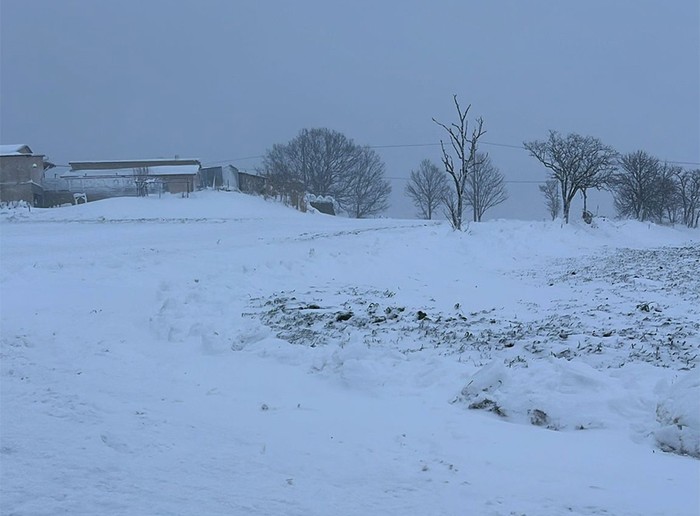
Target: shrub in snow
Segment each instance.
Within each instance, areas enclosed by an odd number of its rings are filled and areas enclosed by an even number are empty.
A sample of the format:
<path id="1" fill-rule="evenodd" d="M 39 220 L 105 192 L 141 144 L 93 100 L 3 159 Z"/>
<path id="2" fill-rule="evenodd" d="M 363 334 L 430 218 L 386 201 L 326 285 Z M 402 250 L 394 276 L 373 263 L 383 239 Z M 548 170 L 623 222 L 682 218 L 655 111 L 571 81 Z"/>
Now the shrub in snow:
<path id="1" fill-rule="evenodd" d="M 661 450 L 700 458 L 700 369 L 696 368 L 686 373 L 677 381 L 670 386 L 662 389 L 661 398 L 657 405 L 656 414 L 660 427 L 655 433 L 656 440 Z"/>

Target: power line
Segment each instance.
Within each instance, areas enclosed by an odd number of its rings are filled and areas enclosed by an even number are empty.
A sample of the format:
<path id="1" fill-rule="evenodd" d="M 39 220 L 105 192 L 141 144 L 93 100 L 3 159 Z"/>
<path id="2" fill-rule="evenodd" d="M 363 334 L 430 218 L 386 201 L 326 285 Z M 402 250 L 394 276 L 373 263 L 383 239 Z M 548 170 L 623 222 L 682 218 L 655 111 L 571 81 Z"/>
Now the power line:
<path id="1" fill-rule="evenodd" d="M 505 183 L 526 184 L 544 184 L 547 180 L 546 178 L 541 180 L 504 180 Z M 385 177 L 386 179 L 400 181 L 409 181 L 410 177 L 386 176 Z"/>
<path id="2" fill-rule="evenodd" d="M 212 165 L 237 161 L 241 161 L 253 159 L 260 159 L 266 157 L 263 155 L 258 155 L 254 156 L 241 157 L 237 158 L 227 159 L 216 161 L 214 161 L 203 163 L 207 165 Z"/>
<path id="3" fill-rule="evenodd" d="M 440 146 L 441 142 L 434 142 L 432 143 L 412 143 L 398 144 L 372 145 L 366 146 L 372 149 L 416 148 L 423 147 L 433 147 Z M 255 159 L 262 159 L 266 155 L 256 155 L 252 156 L 239 157 L 214 161 L 209 161 L 202 164 L 204 165 L 216 165 L 226 163 L 230 163 Z M 481 141 L 479 143 L 485 145 L 512 149 L 517 150 L 527 150 L 524 146 L 499 142 Z M 666 163 L 678 165 L 683 165 L 700 166 L 700 162 L 694 161 L 666 160 L 660 160 Z M 70 168 L 69 165 L 56 165 L 54 166 L 62 168 Z"/>
<path id="4" fill-rule="evenodd" d="M 422 143 L 402 144 L 380 145 L 371 145 L 367 147 L 374 149 L 391 148 L 425 147 L 434 146 L 439 146 L 442 144 L 438 142 L 439 143 Z M 484 141 L 480 141 L 481 144 L 501 147 L 517 149 L 522 150 L 527 150 L 522 146 L 510 144 L 491 142 Z"/>
<path id="5" fill-rule="evenodd" d="M 417 143 L 413 144 L 403 144 L 381 145 L 373 145 L 367 146 L 372 149 L 393 148 L 397 148 L 418 147 L 437 146 L 442 145 L 439 143 Z"/>
<path id="6" fill-rule="evenodd" d="M 665 160 L 666 163 L 677 164 L 684 165 L 682 164 L 689 165 L 700 165 L 700 162 L 681 161 L 677 161 Z"/>
<path id="7" fill-rule="evenodd" d="M 426 147 L 440 146 L 441 142 L 434 142 L 432 143 L 415 143 L 397 144 L 375 145 L 369 145 L 368 148 L 375 149 L 405 148 Z M 253 159 L 260 159 L 264 158 L 264 155 L 257 155 L 255 156 L 251 156 L 227 159 L 216 161 L 206 162 L 207 165 L 212 165 L 237 161 L 241 161 Z M 524 147 L 510 144 L 482 141 L 481 144 L 501 147 L 525 150 Z"/>
<path id="8" fill-rule="evenodd" d="M 483 141 L 484 142 L 479 142 L 488 145 L 494 146 L 523 150 L 527 150 L 524 146 L 520 145 L 507 144 L 503 143 L 499 143 Z"/>
<path id="9" fill-rule="evenodd" d="M 417 147 L 438 146 L 442 143 L 421 143 L 419 144 L 405 144 L 383 145 L 369 146 L 369 148 L 377 149 L 386 148 L 402 148 Z M 484 141 L 480 141 L 479 143 L 485 145 L 507 148 L 518 150 L 528 150 L 524 146 L 504 143 Z M 700 166 L 700 162 L 671 160 L 660 160 L 666 163 L 672 164 Z"/>

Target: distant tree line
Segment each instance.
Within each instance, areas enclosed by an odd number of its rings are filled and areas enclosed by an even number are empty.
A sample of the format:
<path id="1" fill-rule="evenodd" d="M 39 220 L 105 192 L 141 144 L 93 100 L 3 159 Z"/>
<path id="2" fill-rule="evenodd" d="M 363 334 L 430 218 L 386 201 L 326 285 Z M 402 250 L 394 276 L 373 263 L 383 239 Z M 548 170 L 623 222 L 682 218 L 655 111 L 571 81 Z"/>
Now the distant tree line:
<path id="1" fill-rule="evenodd" d="M 619 216 L 633 218 L 643 221 L 682 223 L 689 227 L 697 228 L 700 223 L 700 169 L 689 170 L 679 166 L 666 163 L 641 150 L 619 156 L 619 169 L 611 175 L 608 181 L 608 185 L 614 196 L 616 210 Z"/>
<path id="2" fill-rule="evenodd" d="M 622 155 L 596 138 L 572 133 L 565 135 L 550 130 L 546 139 L 523 142 L 523 147 L 549 171 L 549 177 L 539 188 L 550 216 L 554 219 L 561 215 L 567 224 L 570 220 L 572 203 L 578 194 L 583 198 L 583 218 L 589 223 L 592 216 L 587 209 L 587 194 L 592 189 L 605 189 L 612 193 L 618 216 L 660 223 L 682 223 L 690 227 L 700 226 L 700 169 L 689 170 L 665 162 L 641 150 Z M 375 216 L 387 209 L 391 187 L 385 176 L 385 166 L 377 153 L 367 146 L 359 145 L 343 134 L 327 128 L 302 129 L 296 137 L 284 144 L 275 144 L 263 157 L 262 172 L 268 179 L 268 193 L 302 209 L 306 194 L 332 198 L 334 203 L 351 217 L 361 218 Z M 455 94 L 456 121 L 448 124 L 432 119 L 444 132 L 446 139 L 441 141 L 441 167 L 425 158 L 411 174 L 404 191 L 418 209 L 418 215 L 429 220 L 438 215 L 446 216 L 454 229 L 462 230 L 468 210 L 472 221 L 479 222 L 488 210 L 504 202 L 508 197 L 503 174 L 479 147 L 480 140 L 486 132 L 483 119 L 478 117 L 471 125 L 468 116 L 472 105 L 462 109 Z"/>
<path id="3" fill-rule="evenodd" d="M 584 200 L 584 218 L 590 217 L 586 204 L 586 191 L 592 188 L 609 190 L 613 195 L 617 216 L 659 223 L 682 223 L 694 229 L 700 224 L 700 169 L 690 170 L 666 163 L 642 150 L 621 154 L 595 138 L 574 133 L 564 136 L 550 130 L 548 140 L 525 142 L 524 147 L 550 171 L 550 179 L 540 188 L 550 215 L 555 219 L 561 208 L 565 222 L 569 222 L 571 201 L 580 193 Z"/>

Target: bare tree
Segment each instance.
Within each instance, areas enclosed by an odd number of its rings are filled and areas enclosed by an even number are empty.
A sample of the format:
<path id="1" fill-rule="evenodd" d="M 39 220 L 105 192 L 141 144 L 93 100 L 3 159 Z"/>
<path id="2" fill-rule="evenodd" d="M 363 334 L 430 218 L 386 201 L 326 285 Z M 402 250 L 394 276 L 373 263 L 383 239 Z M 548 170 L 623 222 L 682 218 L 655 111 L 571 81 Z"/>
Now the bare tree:
<path id="1" fill-rule="evenodd" d="M 546 205 L 546 206 L 552 219 L 554 221 L 561 211 L 561 198 L 559 192 L 559 184 L 557 180 L 551 179 L 553 180 L 548 180 L 542 185 L 537 186 L 544 196 Z"/>
<path id="2" fill-rule="evenodd" d="M 680 205 L 682 211 L 683 223 L 690 228 L 697 228 L 700 222 L 700 169 L 692 170 L 681 170 L 677 172 L 677 188 Z"/>
<path id="3" fill-rule="evenodd" d="M 471 170 L 476 166 L 478 140 L 485 132 L 482 118 L 476 119 L 476 127 L 472 130 L 470 139 L 467 118 L 471 104 L 463 111 L 458 102 L 456 94 L 453 98 L 458 117 L 458 123 L 453 123 L 448 126 L 433 118 L 433 121 L 445 130 L 449 137 L 449 142 L 456 157 L 457 164 L 447 150 L 443 141 L 441 139 L 442 162 L 448 175 L 452 181 L 452 187 L 446 201 L 447 214 L 453 228 L 461 231 L 465 204 L 465 193 Z"/>
<path id="4" fill-rule="evenodd" d="M 353 166 L 360 148 L 350 139 L 341 133 L 325 128 L 303 129 L 296 137 L 286 144 L 275 144 L 266 154 L 263 159 L 263 169 L 268 176 L 279 178 L 277 183 L 284 184 L 301 183 L 307 192 L 323 196 L 334 194 L 334 188 Z"/>
<path id="5" fill-rule="evenodd" d="M 376 152 L 368 147 L 359 148 L 352 174 L 347 175 L 341 187 L 335 197 L 341 208 L 351 216 L 357 218 L 364 218 L 378 214 L 387 209 L 389 205 L 388 200 L 391 190 L 389 182 L 384 179 L 384 164 Z"/>
<path id="6" fill-rule="evenodd" d="M 682 167 L 665 163 L 661 167 L 655 186 L 656 192 L 654 208 L 654 219 L 659 223 L 663 223 L 665 218 L 670 224 L 675 224 L 681 215 L 681 201 L 679 193 L 679 186 L 677 182 L 677 177 L 682 171 Z"/>
<path id="7" fill-rule="evenodd" d="M 613 193 L 617 212 L 621 216 L 633 217 L 641 221 L 650 220 L 660 223 L 667 221 L 672 224 L 682 219 L 686 225 L 689 218 L 693 218 L 690 214 L 695 208 L 692 177 L 680 167 L 664 163 L 642 150 L 620 156 L 620 168 L 609 178 L 609 186 Z"/>
<path id="8" fill-rule="evenodd" d="M 352 213 L 360 213 L 363 217 L 382 212 L 388 205 L 388 195 L 383 181 L 384 165 L 374 151 L 358 145 L 341 133 L 325 128 L 318 129 L 303 129 L 296 137 L 286 144 L 275 144 L 266 154 L 263 160 L 262 173 L 268 177 L 271 189 L 271 193 L 300 208 L 305 193 L 321 196 L 330 196 L 335 198 L 343 208 Z M 358 189 L 369 188 L 363 201 L 356 199 Z M 370 189 L 377 188 L 377 192 Z"/>
<path id="9" fill-rule="evenodd" d="M 563 212 L 566 223 L 569 223 L 569 214 L 571 203 L 577 193 L 581 192 L 586 200 L 586 190 L 590 188 L 600 188 L 606 184 L 611 173 L 615 170 L 617 153 L 610 147 L 605 145 L 596 138 L 572 133 L 565 137 L 554 131 L 550 131 L 548 139 L 543 141 L 524 142 L 524 146 L 530 153 L 535 158 L 551 171 L 551 178 L 558 181 L 561 190 Z"/>
<path id="10" fill-rule="evenodd" d="M 137 167 L 133 169 L 134 180 L 136 187 L 138 197 L 143 197 L 148 196 L 149 167 Z"/>
<path id="11" fill-rule="evenodd" d="M 658 188 L 661 175 L 662 165 L 658 159 L 641 150 L 619 156 L 619 169 L 609 178 L 609 186 L 613 193 L 616 210 L 619 216 L 632 217 L 640 221 L 649 220 L 658 213 Z"/>
<path id="12" fill-rule="evenodd" d="M 483 153 L 477 152 L 474 162 L 469 173 L 469 177 L 465 191 L 465 204 L 472 207 L 474 222 L 480 222 L 484 213 L 489 209 L 503 203 L 508 197 L 504 176 L 492 162 L 489 156 Z"/>
<path id="13" fill-rule="evenodd" d="M 445 200 L 449 188 L 444 174 L 437 165 L 428 159 L 423 159 L 417 170 L 412 170 L 408 184 L 406 186 L 405 192 L 412 200 L 415 206 L 419 209 L 421 218 L 432 219 L 433 213 Z"/>

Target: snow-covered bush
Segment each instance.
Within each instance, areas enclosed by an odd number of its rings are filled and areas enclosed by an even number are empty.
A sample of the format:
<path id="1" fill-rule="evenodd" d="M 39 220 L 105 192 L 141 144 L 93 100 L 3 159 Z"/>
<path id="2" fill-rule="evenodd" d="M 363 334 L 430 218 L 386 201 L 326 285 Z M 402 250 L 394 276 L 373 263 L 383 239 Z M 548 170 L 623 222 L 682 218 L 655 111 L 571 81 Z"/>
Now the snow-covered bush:
<path id="1" fill-rule="evenodd" d="M 662 450 L 700 458 L 700 369 L 696 368 L 687 372 L 671 385 L 661 389 L 661 396 L 656 408 L 657 420 L 661 426 L 655 433 L 656 441 Z"/>

